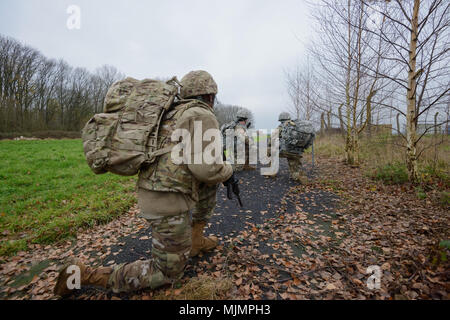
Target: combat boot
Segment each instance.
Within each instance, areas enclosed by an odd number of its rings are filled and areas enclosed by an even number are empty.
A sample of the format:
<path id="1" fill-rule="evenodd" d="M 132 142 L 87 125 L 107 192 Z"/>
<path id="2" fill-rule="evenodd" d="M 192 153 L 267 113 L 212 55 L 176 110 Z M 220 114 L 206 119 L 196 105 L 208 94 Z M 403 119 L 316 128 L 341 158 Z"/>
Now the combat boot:
<path id="1" fill-rule="evenodd" d="M 300 177 L 299 175 L 298 181 L 303 185 L 307 185 L 309 182 L 308 178 L 302 175 Z"/>
<path id="2" fill-rule="evenodd" d="M 191 257 L 195 257 L 201 252 L 206 252 L 210 251 L 216 247 L 218 243 L 218 238 L 214 236 L 205 237 L 203 234 L 206 223 L 204 222 L 197 222 L 193 223 L 192 230 L 192 246 L 190 254 Z"/>
<path id="3" fill-rule="evenodd" d="M 307 185 L 309 181 L 307 177 L 304 176 L 299 173 L 296 173 L 292 175 L 292 179 L 298 182 L 302 185 Z"/>
<path id="4" fill-rule="evenodd" d="M 57 282 L 54 288 L 54 294 L 63 297 L 69 295 L 73 292 L 73 289 L 69 289 L 67 284 L 68 278 L 74 274 L 71 271 L 69 274 L 67 269 L 71 266 L 75 266 L 79 267 L 80 271 L 80 282 L 81 286 L 94 286 L 101 287 L 106 289 L 108 285 L 109 278 L 113 271 L 113 268 L 107 267 L 92 268 L 86 266 L 79 260 L 75 259 L 65 265 L 61 270 L 57 279 Z"/>

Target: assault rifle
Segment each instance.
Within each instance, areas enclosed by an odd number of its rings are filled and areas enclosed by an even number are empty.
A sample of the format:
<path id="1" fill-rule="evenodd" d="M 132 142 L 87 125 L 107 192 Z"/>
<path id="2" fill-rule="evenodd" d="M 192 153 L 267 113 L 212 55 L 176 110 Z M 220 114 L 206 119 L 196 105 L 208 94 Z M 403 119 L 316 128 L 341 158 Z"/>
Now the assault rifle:
<path id="1" fill-rule="evenodd" d="M 241 208 L 243 205 L 240 196 L 239 184 L 239 180 L 235 178 L 234 173 L 233 174 L 227 181 L 223 182 L 223 184 L 226 188 L 227 190 L 227 198 L 230 200 L 234 199 L 233 198 L 233 192 L 236 197 Z M 223 159 L 226 160 L 226 156 L 224 151 Z"/>
<path id="2" fill-rule="evenodd" d="M 230 200 L 234 199 L 233 198 L 232 193 L 234 193 L 235 194 L 237 199 L 240 206 L 240 207 L 244 207 L 243 206 L 240 196 L 240 192 L 238 182 L 239 182 L 234 176 L 234 174 L 233 174 L 230 179 L 229 179 L 223 183 L 224 185 L 227 189 L 227 198 Z"/>

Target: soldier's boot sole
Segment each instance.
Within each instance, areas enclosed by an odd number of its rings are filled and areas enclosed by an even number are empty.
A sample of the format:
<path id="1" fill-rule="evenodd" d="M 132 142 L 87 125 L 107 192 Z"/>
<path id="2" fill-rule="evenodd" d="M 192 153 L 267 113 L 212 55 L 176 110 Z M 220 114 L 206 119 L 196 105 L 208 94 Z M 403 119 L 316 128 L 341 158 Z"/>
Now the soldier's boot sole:
<path id="1" fill-rule="evenodd" d="M 64 265 L 59 272 L 59 274 L 57 278 L 56 284 L 53 291 L 55 295 L 63 297 L 67 296 L 73 293 L 73 289 L 69 289 L 68 284 L 68 278 L 74 274 L 68 272 L 68 268 L 71 266 L 77 266 L 80 270 L 80 275 L 82 274 L 81 273 L 85 268 L 84 264 L 80 261 L 76 259 L 72 259 Z"/>
<path id="2" fill-rule="evenodd" d="M 299 177 L 298 181 L 303 185 L 305 185 L 309 183 L 309 182 L 308 178 L 304 177 Z"/>
<path id="3" fill-rule="evenodd" d="M 92 268 L 86 267 L 79 259 L 73 259 L 65 264 L 59 273 L 56 284 L 54 288 L 54 294 L 58 296 L 65 297 L 73 293 L 76 288 L 69 288 L 68 279 L 76 273 L 70 272 L 68 274 L 68 268 L 72 266 L 77 266 L 80 271 L 80 285 L 83 286 L 89 285 L 107 288 L 109 278 L 112 273 L 113 269 L 108 267 Z"/>
<path id="4" fill-rule="evenodd" d="M 296 174 L 292 176 L 292 179 L 298 182 L 303 185 L 305 185 L 309 183 L 308 178 L 301 175 Z"/>

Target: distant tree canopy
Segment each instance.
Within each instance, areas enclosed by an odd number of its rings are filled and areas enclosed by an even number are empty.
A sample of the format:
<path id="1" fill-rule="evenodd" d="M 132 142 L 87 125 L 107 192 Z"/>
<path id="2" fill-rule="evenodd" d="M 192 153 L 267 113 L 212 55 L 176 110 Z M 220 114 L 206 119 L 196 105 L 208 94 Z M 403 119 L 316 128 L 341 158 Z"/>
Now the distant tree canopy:
<path id="1" fill-rule="evenodd" d="M 92 73 L 85 69 L 72 67 L 62 59 L 58 60 L 46 58 L 37 50 L 25 45 L 14 39 L 0 35 L 0 133 L 27 133 L 53 131 L 80 131 L 88 120 L 96 113 L 102 112 L 104 99 L 109 88 L 114 82 L 122 79 L 126 76 L 112 66 L 105 65 L 97 69 Z M 243 107 L 220 104 L 216 106 L 216 114 L 221 125 L 228 122 L 235 120 L 237 112 L 242 109 L 248 114 L 250 120 L 254 126 L 254 117 L 251 111 Z"/>
<path id="2" fill-rule="evenodd" d="M 0 36 L 0 132 L 28 132 L 52 130 L 73 131 L 79 131 L 90 117 L 94 114 L 102 111 L 104 98 L 109 87 L 116 81 L 125 77 L 115 67 L 105 65 L 99 68 L 93 73 L 83 68 L 73 68 L 63 60 L 48 59 L 38 51 L 11 38 Z"/>
<path id="3" fill-rule="evenodd" d="M 252 112 L 248 109 L 244 107 L 231 105 L 227 105 L 219 103 L 215 106 L 214 111 L 215 114 L 219 122 L 220 126 L 222 126 L 222 125 L 236 120 L 236 116 L 238 111 L 241 110 L 245 111 L 245 112 L 248 116 L 249 120 L 251 123 L 251 127 L 254 128 L 255 124 L 254 120 L 254 116 Z"/>

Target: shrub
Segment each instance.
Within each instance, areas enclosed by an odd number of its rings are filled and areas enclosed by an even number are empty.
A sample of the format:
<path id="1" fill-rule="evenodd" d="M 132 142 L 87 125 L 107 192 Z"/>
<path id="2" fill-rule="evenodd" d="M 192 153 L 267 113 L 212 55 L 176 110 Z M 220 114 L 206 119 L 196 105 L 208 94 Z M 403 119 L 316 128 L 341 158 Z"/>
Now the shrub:
<path id="1" fill-rule="evenodd" d="M 389 164 L 378 167 L 372 177 L 375 179 L 383 181 L 386 184 L 402 184 L 408 182 L 408 175 L 407 170 L 405 165 L 400 163 L 392 163 L 394 164 Z"/>
<path id="2" fill-rule="evenodd" d="M 442 191 L 439 196 L 440 204 L 444 207 L 449 207 L 450 205 L 450 192 L 446 191 Z"/>
<path id="3" fill-rule="evenodd" d="M 422 187 L 417 187 L 416 190 L 417 197 L 422 200 L 426 199 L 427 198 L 427 194 L 425 192 Z"/>

